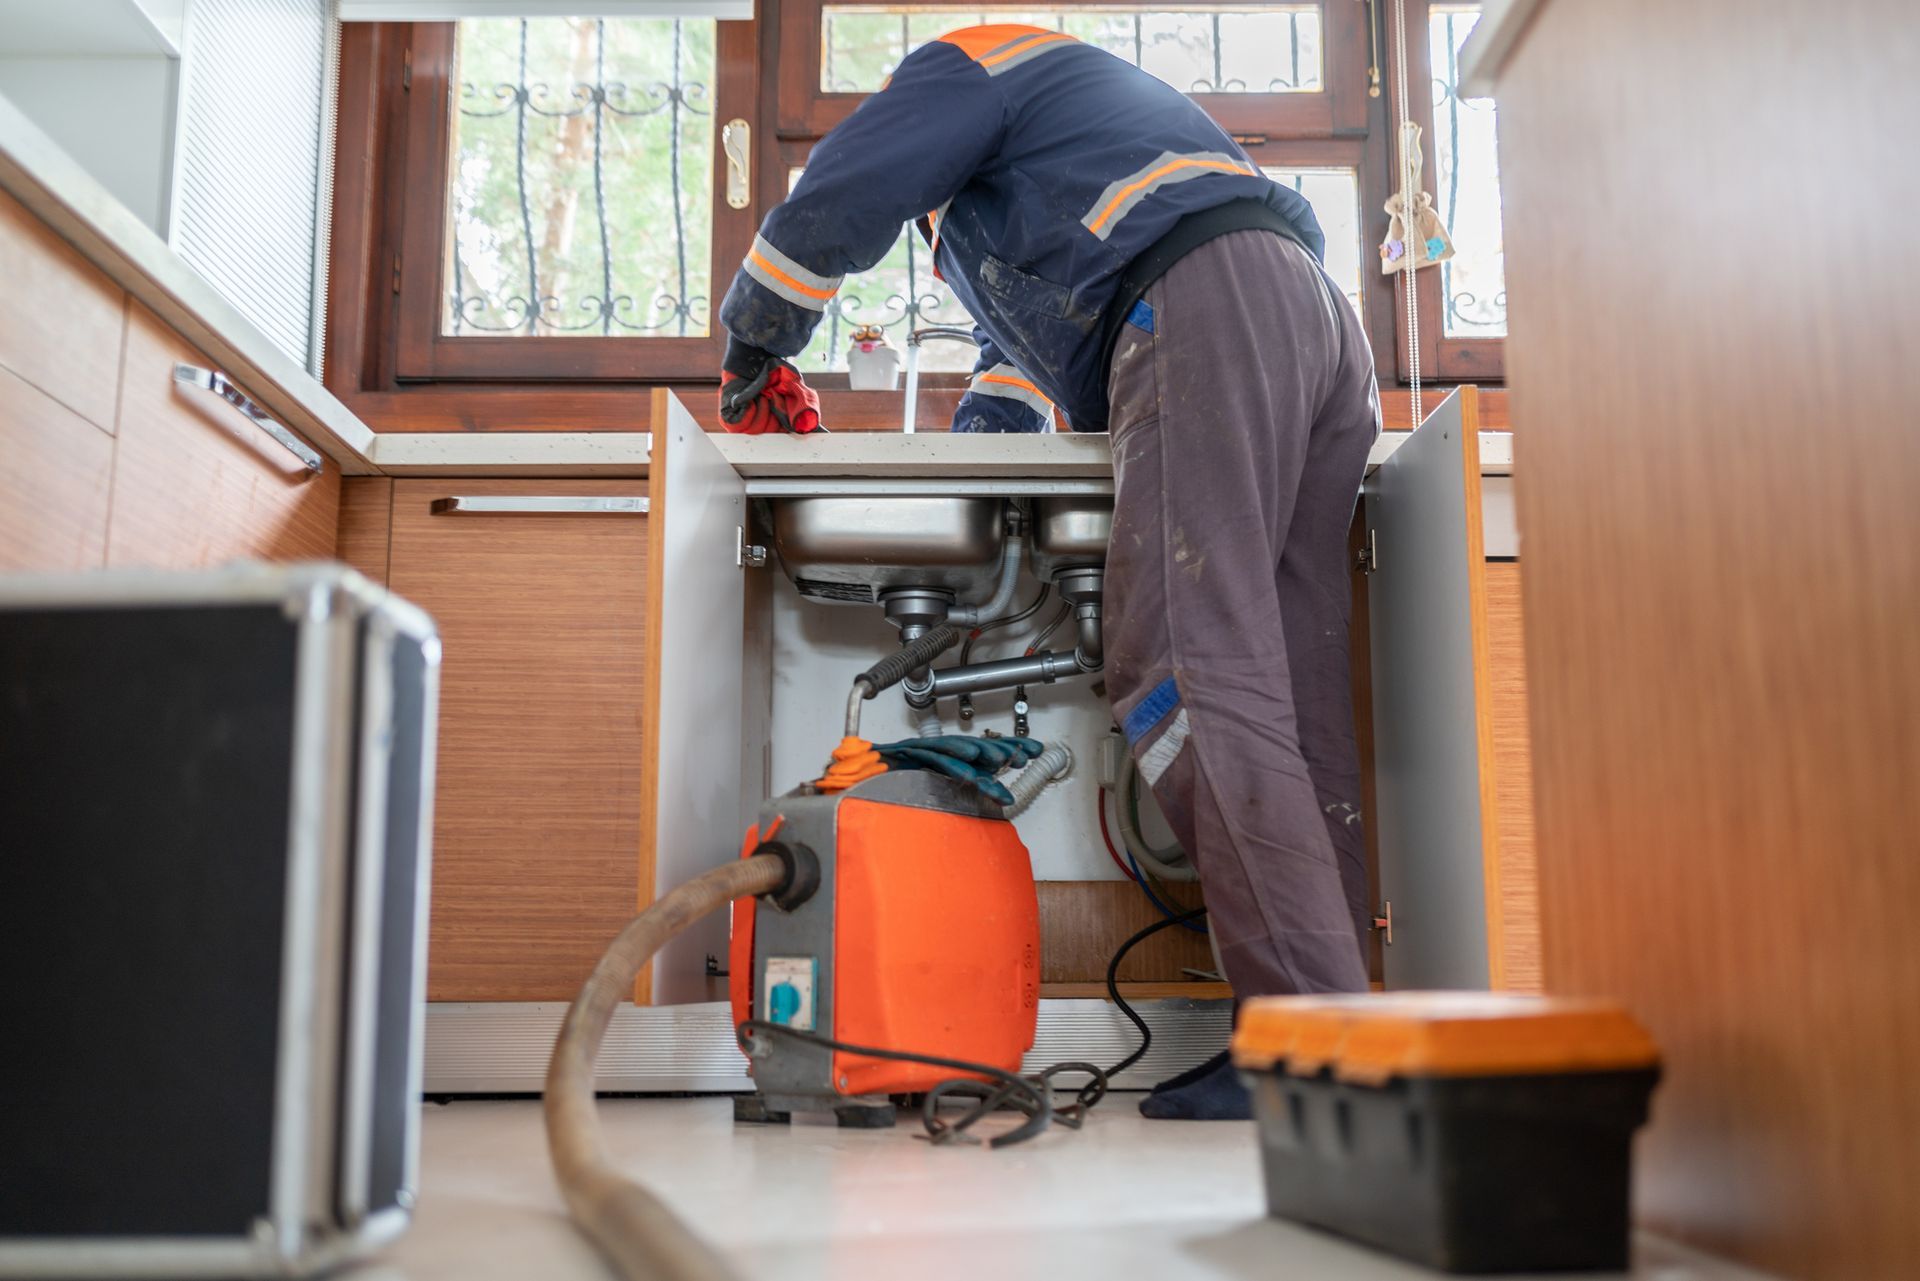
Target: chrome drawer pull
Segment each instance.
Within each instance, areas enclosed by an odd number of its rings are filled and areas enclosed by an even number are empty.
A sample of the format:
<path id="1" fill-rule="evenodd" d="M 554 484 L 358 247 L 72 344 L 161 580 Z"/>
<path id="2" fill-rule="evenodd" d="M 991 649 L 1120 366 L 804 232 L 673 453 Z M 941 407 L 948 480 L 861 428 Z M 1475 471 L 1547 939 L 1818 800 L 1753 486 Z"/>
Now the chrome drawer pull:
<path id="1" fill-rule="evenodd" d="M 616 515 L 645 515 L 649 509 L 649 499 L 643 497 L 484 496 L 461 496 L 433 500 L 429 509 L 433 515 L 494 514 L 499 515 L 551 514 Z"/>
<path id="2" fill-rule="evenodd" d="M 220 397 L 297 458 L 309 471 L 317 474 L 324 470 L 323 457 L 271 417 L 220 372 L 185 364 L 177 364 L 172 368 L 175 383 L 212 392 Z"/>

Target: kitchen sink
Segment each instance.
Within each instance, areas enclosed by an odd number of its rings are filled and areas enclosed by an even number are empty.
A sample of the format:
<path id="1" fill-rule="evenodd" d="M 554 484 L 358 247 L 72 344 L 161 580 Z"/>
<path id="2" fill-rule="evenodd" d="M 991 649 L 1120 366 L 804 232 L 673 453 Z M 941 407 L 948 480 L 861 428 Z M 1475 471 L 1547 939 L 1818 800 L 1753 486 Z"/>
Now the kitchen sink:
<path id="1" fill-rule="evenodd" d="M 1064 570 L 1103 566 L 1113 521 L 1113 498 L 1103 496 L 1056 496 L 1035 498 L 1032 502 L 1031 562 L 1035 576 L 1048 582 Z"/>
<path id="2" fill-rule="evenodd" d="M 992 597 L 1006 538 L 1005 500 L 989 496 L 824 496 L 775 499 L 772 503 L 773 542 L 783 568 L 802 596 L 819 601 L 861 604 L 876 603 L 885 592 L 911 588 L 950 593 L 957 604 L 978 604 Z"/>

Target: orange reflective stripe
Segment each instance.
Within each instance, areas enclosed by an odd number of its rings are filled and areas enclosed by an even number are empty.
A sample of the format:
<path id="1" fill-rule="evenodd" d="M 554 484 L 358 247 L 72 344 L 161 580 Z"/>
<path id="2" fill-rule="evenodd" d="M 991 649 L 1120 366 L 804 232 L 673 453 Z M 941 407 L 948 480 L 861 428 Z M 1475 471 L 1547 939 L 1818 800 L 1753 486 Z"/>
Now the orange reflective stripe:
<path id="1" fill-rule="evenodd" d="M 995 24 L 961 29 L 939 36 L 940 42 L 952 44 L 976 61 L 1011 41 L 1026 35 L 1043 35 L 1054 34 L 1045 29 L 1019 24 Z"/>
<path id="2" fill-rule="evenodd" d="M 750 261 L 783 284 L 802 294 L 821 300 L 831 299 L 836 291 L 831 288 L 823 290 L 804 284 L 775 266 L 756 250 L 750 250 L 748 257 Z"/>
<path id="3" fill-rule="evenodd" d="M 1088 224 L 1089 230 L 1097 232 L 1129 197 L 1165 175 L 1184 168 L 1202 168 L 1246 175 L 1253 171 L 1248 166 L 1230 162 L 1182 158 L 1170 162 L 1155 169 L 1121 189 L 1108 203 L 1093 222 Z"/>
<path id="4" fill-rule="evenodd" d="M 1054 402 L 1031 382 L 1024 379 L 998 374 L 982 374 L 972 381 L 983 383 L 994 383 L 1008 385 L 1030 392 L 1050 404 Z"/>
<path id="5" fill-rule="evenodd" d="M 991 67 L 1046 44 L 1071 40 L 1075 38 L 1062 33 L 1043 33 L 990 56 L 977 59 L 982 67 Z"/>

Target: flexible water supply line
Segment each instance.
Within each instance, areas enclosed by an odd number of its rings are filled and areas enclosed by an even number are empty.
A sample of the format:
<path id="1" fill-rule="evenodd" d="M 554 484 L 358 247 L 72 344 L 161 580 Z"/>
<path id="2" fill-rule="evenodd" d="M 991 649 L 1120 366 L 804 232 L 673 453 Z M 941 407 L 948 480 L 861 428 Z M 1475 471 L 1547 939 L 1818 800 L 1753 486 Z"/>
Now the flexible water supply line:
<path id="1" fill-rule="evenodd" d="M 1023 813 L 1051 783 L 1066 777 L 1072 769 L 1074 758 L 1069 747 L 1063 743 L 1055 743 L 1050 745 L 1036 758 L 1028 764 L 1008 784 L 1014 802 L 1005 812 L 1011 820 Z"/>
<path id="2" fill-rule="evenodd" d="M 608 1152 L 597 1116 L 594 1091 L 595 1062 L 614 1011 L 631 997 L 637 977 L 657 951 L 693 922 L 739 898 L 779 892 L 788 880 L 787 863 L 771 853 L 728 862 L 670 891 L 627 925 L 593 969 L 565 1017 L 546 1076 L 544 1110 L 550 1155 L 566 1205 L 578 1225 L 627 1281 L 737 1281 L 738 1274 L 649 1191 L 623 1174 Z"/>

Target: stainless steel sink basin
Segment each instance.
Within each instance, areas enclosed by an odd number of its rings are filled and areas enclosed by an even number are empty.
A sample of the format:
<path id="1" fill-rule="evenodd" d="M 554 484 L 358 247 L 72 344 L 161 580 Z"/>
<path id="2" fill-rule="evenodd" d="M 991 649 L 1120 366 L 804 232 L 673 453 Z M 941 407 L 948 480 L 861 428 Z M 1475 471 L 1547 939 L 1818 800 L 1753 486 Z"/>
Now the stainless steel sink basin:
<path id="1" fill-rule="evenodd" d="M 1032 503 L 1031 561 L 1035 575 L 1044 581 L 1049 581 L 1062 570 L 1103 565 L 1114 519 L 1112 497 L 1088 496 L 1035 497 Z"/>
<path id="2" fill-rule="evenodd" d="M 951 592 L 957 604 L 977 604 L 991 598 L 1005 541 L 1004 501 L 998 498 L 954 496 L 827 497 L 782 498 L 772 501 L 774 544 L 784 570 L 804 597 L 827 602 L 874 603 L 888 590 L 916 588 Z"/>

